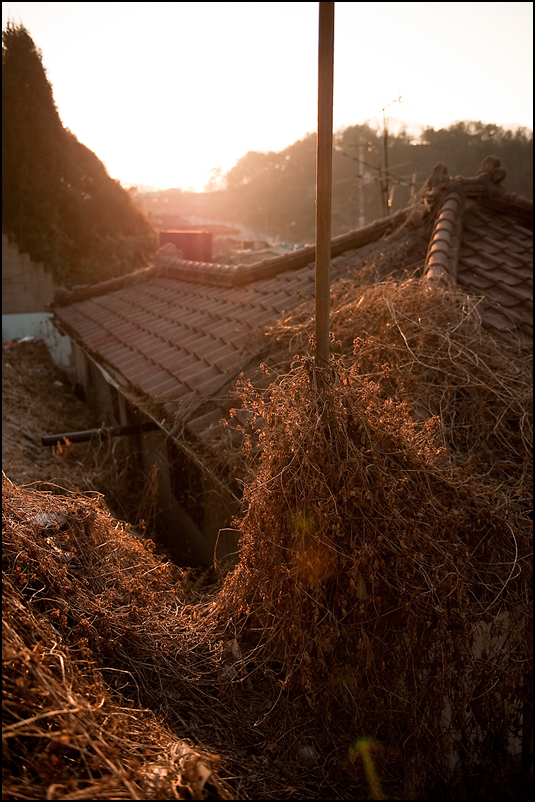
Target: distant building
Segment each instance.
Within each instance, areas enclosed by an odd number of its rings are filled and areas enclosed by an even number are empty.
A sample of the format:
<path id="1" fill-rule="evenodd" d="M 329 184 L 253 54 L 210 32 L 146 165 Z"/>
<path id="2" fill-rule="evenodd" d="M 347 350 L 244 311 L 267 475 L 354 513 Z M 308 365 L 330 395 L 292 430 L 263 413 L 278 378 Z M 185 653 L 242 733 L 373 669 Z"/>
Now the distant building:
<path id="1" fill-rule="evenodd" d="M 159 233 L 160 247 L 170 243 L 175 246 L 178 252 L 181 252 L 184 259 L 191 261 L 208 263 L 212 262 L 212 232 L 205 230 L 200 231 L 194 230 L 164 230 Z"/>

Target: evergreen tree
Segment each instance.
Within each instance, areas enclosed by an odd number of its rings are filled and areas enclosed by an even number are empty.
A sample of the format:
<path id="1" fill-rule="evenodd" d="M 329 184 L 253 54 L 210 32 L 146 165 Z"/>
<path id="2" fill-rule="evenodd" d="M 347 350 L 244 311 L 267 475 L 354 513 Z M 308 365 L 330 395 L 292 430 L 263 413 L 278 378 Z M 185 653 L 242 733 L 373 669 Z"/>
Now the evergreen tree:
<path id="1" fill-rule="evenodd" d="M 69 131 L 63 126 L 54 101 L 53 92 L 42 63 L 42 56 L 25 28 L 8 22 L 2 38 L 2 230 L 36 261 L 43 262 L 57 283 L 71 286 L 81 283 L 92 283 L 128 273 L 146 264 L 156 248 L 156 235 L 146 219 L 133 205 L 129 194 L 109 176 L 102 162 Z"/>

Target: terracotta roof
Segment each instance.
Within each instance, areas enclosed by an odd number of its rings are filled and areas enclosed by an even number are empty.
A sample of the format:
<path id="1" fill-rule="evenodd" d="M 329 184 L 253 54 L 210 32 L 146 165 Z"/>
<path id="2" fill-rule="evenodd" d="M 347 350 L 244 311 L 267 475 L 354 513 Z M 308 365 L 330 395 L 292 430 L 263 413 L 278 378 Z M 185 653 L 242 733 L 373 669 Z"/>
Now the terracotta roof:
<path id="1" fill-rule="evenodd" d="M 430 195 L 440 196 L 426 262 L 426 273 L 429 280 L 448 283 L 456 283 L 473 295 L 485 298 L 482 307 L 484 325 L 508 340 L 526 346 L 533 346 L 533 201 L 501 191 L 499 184 L 505 176 L 497 157 L 487 157 L 475 179 L 449 178 L 438 164 L 430 183 Z M 423 202 L 429 204 L 429 194 L 424 194 Z"/>
<path id="2" fill-rule="evenodd" d="M 149 274 L 143 283 L 134 283 L 103 293 L 99 292 L 92 297 L 54 309 L 63 326 L 93 356 L 106 363 L 135 388 L 155 400 L 166 403 L 193 393 L 212 395 L 239 373 L 247 362 L 256 332 L 274 321 L 285 311 L 314 295 L 314 270 L 309 266 L 260 280 L 252 284 L 225 287 L 181 278 L 181 272 L 185 270 L 202 274 L 207 265 L 178 262 L 175 278 L 168 263 L 166 271 Z M 333 277 L 340 273 L 335 259 Z"/>
<path id="3" fill-rule="evenodd" d="M 533 232 L 506 216 L 498 217 L 472 201 L 464 216 L 458 264 L 458 283 L 472 294 L 484 296 L 488 303 L 485 314 L 487 325 L 496 328 L 502 335 L 506 335 L 517 323 L 522 343 L 531 344 L 533 339 Z"/>
<path id="4" fill-rule="evenodd" d="M 193 400 L 212 395 L 234 380 L 259 350 L 255 337 L 284 313 L 314 296 L 315 279 L 314 246 L 309 246 L 296 252 L 250 265 L 229 265 L 191 262 L 178 258 L 173 246 L 165 246 L 157 255 L 153 266 L 121 278 L 61 294 L 54 309 L 56 323 L 95 359 L 115 375 L 119 385 L 129 385 L 152 400 L 163 404 L 167 414 L 173 415 L 175 401 Z M 406 217 L 403 213 L 333 240 L 333 254 L 370 243 L 395 227 Z M 330 268 L 333 281 L 345 271 L 345 256 L 334 257 Z"/>
<path id="5" fill-rule="evenodd" d="M 154 266 L 130 275 L 63 294 L 54 308 L 56 323 L 125 387 L 134 389 L 138 395 L 156 403 L 167 421 L 164 428 L 183 427 L 202 442 L 210 439 L 231 407 L 218 402 L 223 390 L 232 388 L 241 371 L 258 366 L 262 360 L 274 365 L 281 355 L 261 353 L 266 344 L 260 337 L 265 327 L 315 295 L 315 248 L 310 245 L 295 252 L 249 265 L 203 264 L 181 260 L 171 246 L 165 246 L 157 255 Z M 499 186 L 504 173 L 495 157 L 488 158 L 475 178 L 450 178 L 444 165 L 437 165 L 412 207 L 358 230 L 332 240 L 331 280 L 336 280 L 365 253 L 368 260 L 376 260 L 401 231 L 426 231 L 427 259 L 420 258 L 426 277 L 433 282 L 456 282 L 470 293 L 484 297 L 483 323 L 511 341 L 532 347 L 533 245 L 531 201 L 504 193 Z"/>

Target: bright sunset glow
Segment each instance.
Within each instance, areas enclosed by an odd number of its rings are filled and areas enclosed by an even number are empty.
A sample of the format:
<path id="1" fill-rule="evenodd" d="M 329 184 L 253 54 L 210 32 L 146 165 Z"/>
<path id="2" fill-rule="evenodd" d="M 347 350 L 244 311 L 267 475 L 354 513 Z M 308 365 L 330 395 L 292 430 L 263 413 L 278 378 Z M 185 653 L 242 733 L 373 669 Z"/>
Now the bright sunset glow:
<path id="1" fill-rule="evenodd" d="M 182 187 L 202 190 L 216 168 L 226 171 L 249 150 L 281 150 L 316 129 L 318 3 L 8 3 L 3 3 L 3 26 L 9 18 L 25 26 L 41 52 L 62 122 L 104 162 L 112 178 L 144 188 Z M 532 76 L 532 3 L 503 3 L 340 3 L 335 8 L 334 130 L 370 120 L 382 121 L 381 109 L 401 93 L 403 103 L 392 105 L 387 112 L 393 128 L 397 119 L 418 133 L 418 124 L 442 127 L 463 119 L 532 128 L 533 93 Z"/>

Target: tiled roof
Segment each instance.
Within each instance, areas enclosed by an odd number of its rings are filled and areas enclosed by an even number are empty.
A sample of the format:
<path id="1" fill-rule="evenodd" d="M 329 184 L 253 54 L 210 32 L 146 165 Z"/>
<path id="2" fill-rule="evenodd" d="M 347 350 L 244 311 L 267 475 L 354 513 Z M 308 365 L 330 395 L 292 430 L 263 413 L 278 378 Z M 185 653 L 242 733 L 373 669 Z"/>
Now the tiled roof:
<path id="1" fill-rule="evenodd" d="M 487 157 L 475 179 L 451 179 L 435 167 L 435 185 L 430 188 L 430 194 L 438 198 L 436 218 L 428 252 L 426 270 L 429 280 L 448 283 L 456 283 L 473 295 L 483 297 L 482 311 L 484 325 L 506 339 L 524 346 L 533 346 L 533 201 L 503 192 L 498 185 L 505 176 L 496 157 Z M 429 203 L 429 194 L 423 199 Z"/>
<path id="2" fill-rule="evenodd" d="M 94 358 L 116 375 L 119 384 L 128 385 L 160 404 L 172 417 L 176 400 L 193 400 L 213 395 L 238 376 L 258 347 L 254 337 L 284 313 L 314 296 L 315 280 L 314 246 L 309 246 L 296 252 L 250 265 L 229 265 L 189 262 L 177 257 L 173 247 L 166 246 L 158 253 L 154 266 L 130 275 L 63 294 L 54 308 L 56 322 Z M 332 253 L 336 254 L 377 239 L 400 223 L 406 217 L 404 213 L 334 239 Z M 330 268 L 333 281 L 344 271 L 345 257 L 334 257 Z"/>
<path id="3" fill-rule="evenodd" d="M 54 309 L 64 328 L 98 360 L 107 363 L 133 387 L 155 400 L 164 403 L 192 394 L 212 395 L 237 375 L 246 363 L 252 347 L 254 334 L 277 319 L 283 312 L 314 295 L 314 271 L 308 266 L 257 281 L 253 284 L 223 287 L 172 277 L 168 273 L 149 275 L 145 282 L 133 284 Z M 333 276 L 340 272 L 336 263 L 333 267 Z M 204 266 L 199 264 L 195 269 L 202 273 Z"/>
<path id="4" fill-rule="evenodd" d="M 209 441 L 237 399 L 227 405 L 216 399 L 232 388 L 241 371 L 258 367 L 261 360 L 274 365 L 279 355 L 261 353 L 266 341 L 259 338 L 264 328 L 315 294 L 315 249 L 311 245 L 292 253 L 250 265 L 207 264 L 183 261 L 166 245 L 150 268 L 121 278 L 64 294 L 54 309 L 57 324 L 115 377 L 118 383 L 157 404 L 166 420 L 165 429 L 179 426 L 201 441 Z M 346 266 L 365 253 L 368 260 L 380 255 L 388 243 L 388 237 L 402 228 L 431 231 L 424 271 L 431 282 L 457 283 L 470 293 L 483 296 L 483 323 L 510 340 L 532 346 L 533 245 L 531 201 L 504 193 L 498 186 L 503 177 L 498 161 L 490 156 L 475 179 L 450 178 L 442 164 L 438 166 L 411 207 L 365 228 L 332 240 L 331 280 L 346 274 Z M 369 244 L 381 239 L 381 245 Z"/>
<path id="5" fill-rule="evenodd" d="M 487 326 L 491 326 L 505 336 L 518 326 L 521 342 L 527 344 L 533 342 L 533 232 L 507 215 L 497 215 L 473 201 L 469 201 L 464 215 L 457 271 L 459 285 L 465 287 L 471 294 L 485 296 L 485 315 Z"/>

